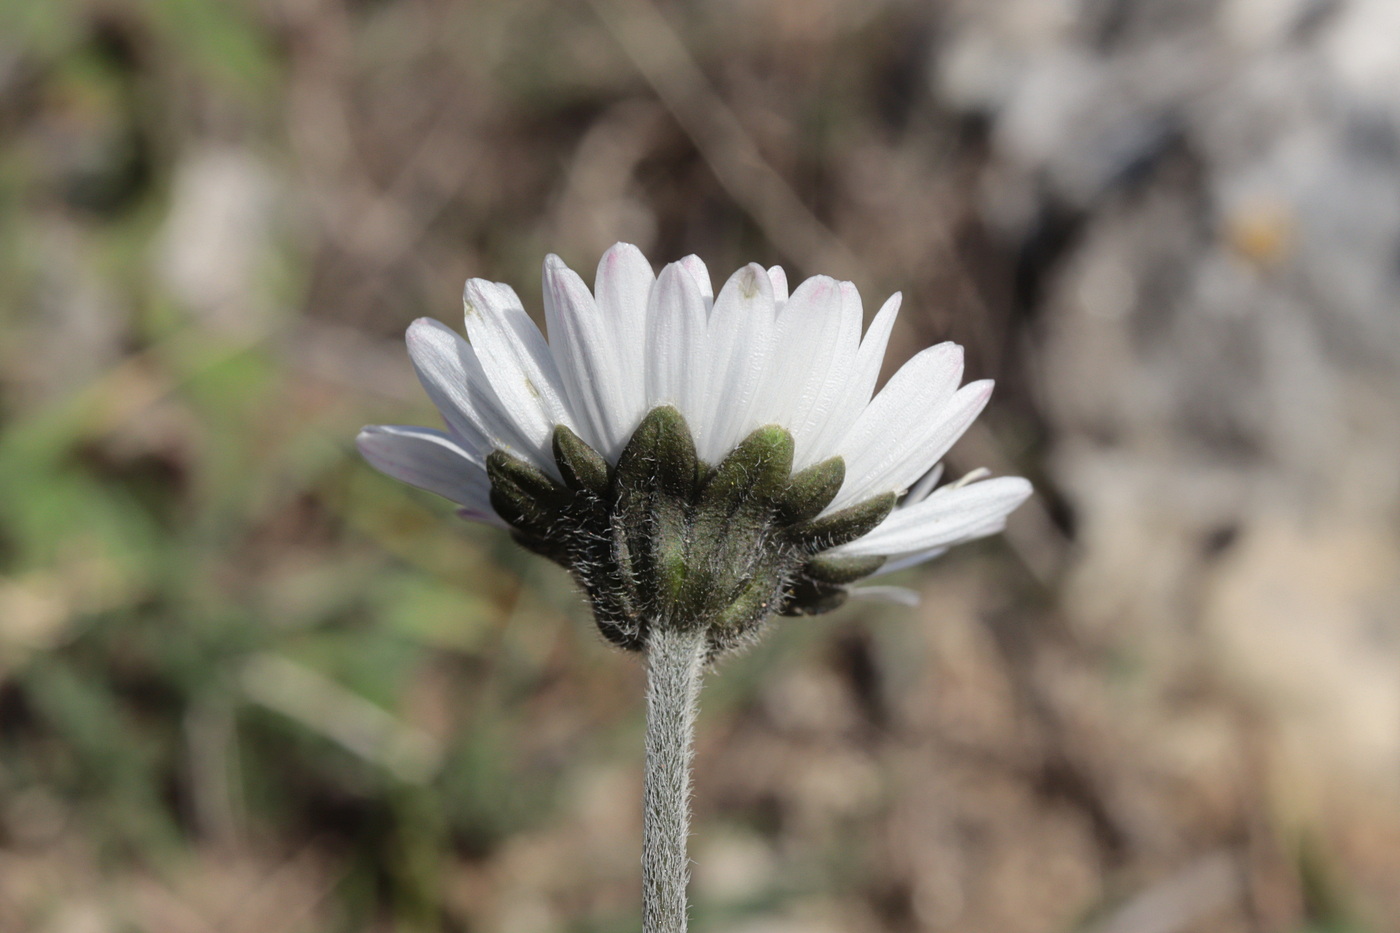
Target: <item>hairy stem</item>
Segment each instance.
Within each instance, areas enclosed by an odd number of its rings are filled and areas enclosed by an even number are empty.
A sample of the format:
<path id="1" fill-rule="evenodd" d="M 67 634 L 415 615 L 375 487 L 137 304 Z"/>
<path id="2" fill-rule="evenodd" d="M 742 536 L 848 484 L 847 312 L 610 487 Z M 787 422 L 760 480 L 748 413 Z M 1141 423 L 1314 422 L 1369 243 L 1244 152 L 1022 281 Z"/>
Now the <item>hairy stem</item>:
<path id="1" fill-rule="evenodd" d="M 648 639 L 648 682 L 643 841 L 643 933 L 684 933 L 687 926 L 686 889 L 688 878 L 687 840 L 689 823 L 692 747 L 697 703 L 705 645 L 703 632 L 682 632 L 659 626 L 653 628 Z"/>

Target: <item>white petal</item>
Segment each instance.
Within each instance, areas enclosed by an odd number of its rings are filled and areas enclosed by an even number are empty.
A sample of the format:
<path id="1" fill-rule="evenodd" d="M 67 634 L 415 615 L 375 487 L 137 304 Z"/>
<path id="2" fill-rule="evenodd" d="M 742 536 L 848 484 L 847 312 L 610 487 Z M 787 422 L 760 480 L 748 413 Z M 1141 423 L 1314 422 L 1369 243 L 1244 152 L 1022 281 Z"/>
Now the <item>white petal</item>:
<path id="1" fill-rule="evenodd" d="M 850 336 L 851 320 L 843 311 L 842 291 L 838 282 L 828 276 L 815 276 L 804 281 L 792 294 L 778 316 L 775 339 L 778 350 L 765 393 L 765 419 L 790 429 L 796 443 L 795 469 L 816 462 L 809 458 L 815 433 L 828 415 L 839 393 L 842 374 L 834 371 L 843 346 Z M 860 323 L 857 319 L 853 329 L 858 336 Z"/>
<path id="2" fill-rule="evenodd" d="M 939 490 L 917 505 L 895 510 L 882 524 L 862 538 L 836 549 L 832 553 L 851 555 L 902 555 L 952 545 L 1000 531 L 1008 514 L 1028 498 L 1031 492 L 1030 483 L 1019 477 L 1002 477 L 981 482 L 957 489 Z"/>
<path id="3" fill-rule="evenodd" d="M 774 265 L 767 270 L 772 287 L 775 304 L 780 306 L 788 300 L 789 294 L 789 285 L 787 276 L 782 266 Z"/>
<path id="4" fill-rule="evenodd" d="M 879 376 L 888 339 L 902 299 L 900 293 L 896 293 L 888 299 L 874 318 L 851 363 L 845 385 L 827 422 L 809 457 L 813 463 L 838 453 L 840 443 L 869 404 Z M 859 295 L 851 283 L 843 283 L 843 294 L 854 304 L 857 314 L 863 318 Z"/>
<path id="5" fill-rule="evenodd" d="M 504 416 L 500 403 L 486 378 L 473 348 L 457 333 L 436 320 L 423 318 L 411 323 L 406 335 L 408 349 L 420 382 L 443 417 L 454 438 L 480 463 L 491 450 L 501 447 L 517 450 L 526 449 L 530 446 L 508 418 Z"/>
<path id="6" fill-rule="evenodd" d="M 599 452 L 613 462 L 646 411 L 645 366 L 641 363 L 646 354 L 648 302 L 656 278 L 651 265 L 638 248 L 630 244 L 618 243 L 609 249 L 600 260 L 595 279 L 596 303 L 614 354 L 615 376 L 618 394 L 616 411 L 612 413 L 610 423 L 622 440 L 613 450 Z"/>
<path id="7" fill-rule="evenodd" d="M 394 478 L 442 496 L 465 507 L 471 517 L 503 527 L 503 523 L 489 505 L 489 480 L 484 469 L 444 432 L 414 427 L 382 425 L 365 427 L 357 437 L 357 446 L 367 461 L 378 470 Z"/>
<path id="8" fill-rule="evenodd" d="M 929 464 L 939 462 L 953 445 L 982 412 L 991 396 L 994 386 L 993 380 L 980 380 L 961 387 L 935 420 L 935 428 L 918 449 L 911 450 L 905 462 L 897 468 L 893 475 L 894 489 L 904 490 L 921 477 Z"/>
<path id="9" fill-rule="evenodd" d="M 697 255 L 691 254 L 680 260 L 679 264 L 692 276 L 703 299 L 707 308 L 713 303 L 714 294 L 712 280 L 706 264 Z"/>
<path id="10" fill-rule="evenodd" d="M 846 460 L 846 481 L 830 508 L 839 508 L 869 496 L 889 491 L 900 491 L 936 462 L 939 456 L 931 456 L 916 465 L 915 476 L 900 483 L 899 479 L 912 456 L 922 456 L 930 439 L 942 426 L 945 407 L 953 397 L 963 369 L 963 352 L 961 346 L 946 342 L 919 352 L 901 367 L 861 414 L 837 448 Z"/>
<path id="11" fill-rule="evenodd" d="M 703 419 L 708 428 L 704 434 L 696 436 L 699 457 L 709 463 L 716 464 L 750 432 L 762 425 L 753 414 L 759 392 L 770 369 L 774 342 L 775 311 L 769 277 L 759 265 L 751 264 L 735 272 L 725 284 L 715 302 L 708 321 L 707 346 L 708 369 L 705 379 L 706 396 Z"/>
<path id="12" fill-rule="evenodd" d="M 924 499 L 935 488 L 945 472 L 945 465 L 940 461 L 927 471 L 910 490 L 905 500 L 901 505 L 906 507 L 916 504 Z"/>
<path id="13" fill-rule="evenodd" d="M 991 471 L 984 467 L 978 467 L 965 474 L 957 480 L 949 484 L 951 488 L 958 488 L 981 480 L 991 476 Z"/>
<path id="14" fill-rule="evenodd" d="M 554 359 L 543 336 L 524 310 L 516 293 L 507 285 L 472 278 L 464 290 L 464 306 L 468 336 L 490 384 L 501 404 L 504 414 L 509 417 L 530 447 L 519 453 L 552 473 L 557 473 L 551 451 L 551 434 L 558 424 L 565 424 L 577 432 L 578 425 L 571 412 Z"/>
<path id="15" fill-rule="evenodd" d="M 861 342 L 855 366 L 857 370 L 852 382 L 856 386 L 855 396 L 861 399 L 861 405 L 867 404 L 874 393 L 893 326 L 902 302 L 902 293 L 896 292 L 884 304 L 877 313 Z"/>
<path id="16" fill-rule="evenodd" d="M 993 385 L 992 380 L 983 380 L 966 385 L 960 389 L 942 410 L 928 421 L 931 431 L 915 433 L 916 441 L 905 448 L 901 459 L 891 461 L 877 484 L 887 490 L 905 491 L 924 474 L 928 465 L 939 461 L 982 411 L 990 397 Z"/>
<path id="17" fill-rule="evenodd" d="M 869 401 L 869 394 L 861 398 L 860 389 L 854 381 L 859 369 L 857 362 L 863 323 L 863 305 L 858 291 L 852 282 L 840 282 L 842 327 L 836 336 L 834 354 L 829 364 L 822 402 L 818 404 L 819 420 L 798 428 L 811 433 L 806 449 L 797 451 L 795 466 L 798 470 L 835 454 L 839 443 Z"/>
<path id="18" fill-rule="evenodd" d="M 615 456 L 621 449 L 623 427 L 617 423 L 617 417 L 625 408 L 619 361 L 593 295 L 581 279 L 552 253 L 544 262 L 543 291 L 549 344 L 572 408 L 580 423 L 580 437 L 606 457 Z"/>
<path id="19" fill-rule="evenodd" d="M 940 546 L 896 557 L 889 560 L 873 573 L 872 577 L 896 572 L 934 559 L 940 556 L 948 550 L 948 546 Z"/>
<path id="20" fill-rule="evenodd" d="M 647 409 L 666 404 L 675 405 L 686 419 L 693 436 L 705 434 L 705 426 L 702 422 L 703 378 L 708 369 L 705 338 L 706 330 L 706 309 L 694 277 L 679 263 L 672 263 L 664 268 L 651 292 L 648 313 L 648 337 L 645 357 Z"/>
<path id="21" fill-rule="evenodd" d="M 854 586 L 848 591 L 851 598 L 868 599 L 887 602 L 910 607 L 918 606 L 921 598 L 916 591 L 906 587 L 879 585 Z"/>

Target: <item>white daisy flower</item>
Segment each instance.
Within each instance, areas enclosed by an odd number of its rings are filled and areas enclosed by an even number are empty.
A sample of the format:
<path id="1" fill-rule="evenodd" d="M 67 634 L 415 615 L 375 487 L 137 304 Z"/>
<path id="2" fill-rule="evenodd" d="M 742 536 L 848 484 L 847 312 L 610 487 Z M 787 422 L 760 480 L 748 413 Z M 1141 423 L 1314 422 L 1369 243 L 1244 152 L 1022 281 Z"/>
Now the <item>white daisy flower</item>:
<path id="1" fill-rule="evenodd" d="M 593 291 L 554 255 L 544 262 L 545 339 L 509 286 L 473 278 L 464 293 L 467 339 L 433 319 L 418 319 L 407 331 L 408 348 L 421 381 L 447 427 L 368 426 L 357 439 L 361 452 L 379 471 L 459 503 L 462 516 L 511 529 L 519 542 L 569 567 L 588 594 L 605 635 L 624 647 L 643 647 L 649 625 L 707 625 L 714 651 L 740 640 L 771 612 L 823 612 L 844 600 L 858 579 L 927 560 L 956 544 L 995 533 L 1031 490 L 1024 478 L 1004 477 L 937 486 L 941 458 L 986 405 L 993 387 L 988 379 L 961 386 L 963 350 L 951 342 L 924 349 L 905 364 L 877 394 L 874 390 L 901 296 L 889 298 L 862 337 L 863 305 L 853 284 L 816 275 L 790 291 L 783 269 L 748 265 L 734 273 L 715 295 L 705 264 L 693 256 L 667 266 L 657 276 L 638 248 L 618 243 L 601 258 Z M 905 596 L 890 587 L 870 587 L 872 595 Z"/>

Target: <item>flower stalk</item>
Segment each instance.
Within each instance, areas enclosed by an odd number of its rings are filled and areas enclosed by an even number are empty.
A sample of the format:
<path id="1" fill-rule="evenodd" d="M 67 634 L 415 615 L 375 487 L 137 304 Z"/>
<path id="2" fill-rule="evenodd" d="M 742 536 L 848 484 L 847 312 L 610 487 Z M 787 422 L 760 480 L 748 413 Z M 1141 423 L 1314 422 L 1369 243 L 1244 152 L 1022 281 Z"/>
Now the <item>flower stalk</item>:
<path id="1" fill-rule="evenodd" d="M 716 294 L 705 264 L 693 255 L 656 273 L 637 248 L 619 243 L 602 256 L 593 291 L 554 255 L 544 261 L 545 339 L 510 286 L 472 278 L 463 293 L 468 341 L 438 322 L 422 318 L 407 330 L 409 352 L 424 388 L 443 417 L 445 430 L 395 425 L 368 426 L 357 439 L 362 453 L 378 470 L 457 502 L 460 516 L 504 528 L 523 546 L 569 569 L 589 601 L 600 633 L 620 648 L 647 653 L 649 674 L 644 802 L 644 933 L 682 933 L 686 929 L 687 841 L 696 699 L 705 666 L 757 638 L 769 617 L 823 614 L 858 594 L 909 601 L 914 592 L 861 581 L 931 559 L 951 546 L 999 532 L 1031 487 L 1017 476 L 938 485 L 940 460 L 989 400 L 991 381 L 963 384 L 962 348 L 948 342 L 920 351 L 875 392 L 900 297 L 887 300 L 863 332 L 864 310 L 855 285 L 818 275 L 790 290 L 784 270 L 751 264 L 736 271 Z"/>
<path id="2" fill-rule="evenodd" d="M 652 630 L 646 650 L 648 658 L 647 723 L 645 749 L 643 844 L 643 933 L 684 933 L 687 927 L 686 891 L 689 875 L 687 844 L 689 829 L 694 727 L 702 671 L 707 648 L 705 633 L 700 629 L 680 629 L 659 625 Z"/>

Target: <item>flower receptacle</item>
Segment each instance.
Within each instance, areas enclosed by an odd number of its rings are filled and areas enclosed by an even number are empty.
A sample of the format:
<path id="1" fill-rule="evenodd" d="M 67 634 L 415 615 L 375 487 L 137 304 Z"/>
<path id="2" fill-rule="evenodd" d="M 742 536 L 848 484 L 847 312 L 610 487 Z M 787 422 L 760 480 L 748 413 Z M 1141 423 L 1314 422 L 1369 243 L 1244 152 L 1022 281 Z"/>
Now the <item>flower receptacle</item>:
<path id="1" fill-rule="evenodd" d="M 863 535 L 888 515 L 895 501 L 892 493 L 825 515 L 820 514 L 838 493 L 846 471 L 841 457 L 831 458 L 793 474 L 793 436 L 780 426 L 763 426 L 751 433 L 715 467 L 699 461 L 687 423 L 675 407 L 661 405 L 645 415 L 613 467 L 565 425 L 555 428 L 552 448 L 562 482 L 500 449 L 486 459 L 493 507 L 515 530 L 518 542 L 568 568 L 588 595 L 600 630 L 611 642 L 632 650 L 644 649 L 653 628 L 704 629 L 711 657 L 749 640 L 772 613 L 815 614 L 842 604 L 848 585 L 878 569 L 883 559 L 822 557 L 821 552 Z"/>

